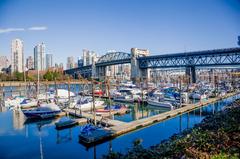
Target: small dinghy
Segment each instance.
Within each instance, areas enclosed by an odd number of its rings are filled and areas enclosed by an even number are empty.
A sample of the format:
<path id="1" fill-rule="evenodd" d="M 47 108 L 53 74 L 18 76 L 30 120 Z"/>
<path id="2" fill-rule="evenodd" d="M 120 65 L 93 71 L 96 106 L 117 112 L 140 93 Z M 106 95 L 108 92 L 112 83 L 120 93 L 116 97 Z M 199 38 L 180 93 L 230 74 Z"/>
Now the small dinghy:
<path id="1" fill-rule="evenodd" d="M 68 117 L 63 117 L 56 123 L 55 124 L 57 129 L 62 129 L 74 126 L 77 124 L 77 121 Z"/>

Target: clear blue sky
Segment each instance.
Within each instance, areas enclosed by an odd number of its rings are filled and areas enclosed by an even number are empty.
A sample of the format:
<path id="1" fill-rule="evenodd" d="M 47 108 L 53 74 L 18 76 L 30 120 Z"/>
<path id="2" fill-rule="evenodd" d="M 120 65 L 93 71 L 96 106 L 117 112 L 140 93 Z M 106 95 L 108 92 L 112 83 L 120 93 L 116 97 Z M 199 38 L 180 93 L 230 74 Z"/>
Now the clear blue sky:
<path id="1" fill-rule="evenodd" d="M 64 62 L 65 66 L 67 56 L 72 56 L 77 57 L 82 55 L 82 49 L 86 48 L 95 51 L 100 54 L 104 54 L 108 50 L 113 50 L 129 52 L 131 47 L 146 48 L 150 50 L 151 54 L 160 54 L 198 50 L 233 47 L 237 47 L 237 36 L 240 35 L 240 0 L 140 0 L 0 0 L 0 55 L 6 55 L 10 56 L 10 44 L 12 39 L 17 38 L 21 38 L 24 42 L 25 56 L 32 55 L 34 46 L 39 43 L 44 42 L 47 48 L 47 53 L 53 53 L 55 62 Z"/>

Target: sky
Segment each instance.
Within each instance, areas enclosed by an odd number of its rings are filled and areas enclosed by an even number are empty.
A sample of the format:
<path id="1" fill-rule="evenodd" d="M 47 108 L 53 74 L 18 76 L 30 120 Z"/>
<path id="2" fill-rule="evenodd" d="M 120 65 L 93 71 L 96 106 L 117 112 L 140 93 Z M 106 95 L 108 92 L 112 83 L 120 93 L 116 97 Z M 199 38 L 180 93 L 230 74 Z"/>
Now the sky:
<path id="1" fill-rule="evenodd" d="M 240 0 L 0 0 L 0 56 L 3 55 L 10 57 L 11 50 L 10 46 L 13 39 L 18 38 L 22 39 L 24 43 L 24 51 L 25 57 L 32 55 L 34 46 L 40 43 L 44 42 L 46 46 L 46 53 L 53 53 L 54 62 L 66 64 L 68 56 L 78 57 L 82 55 L 82 50 L 87 49 L 95 51 L 100 55 L 104 54 L 109 50 L 113 50 L 125 52 L 129 52 L 132 47 L 150 50 L 151 55 L 165 54 L 191 51 L 237 47 L 237 38 L 240 34 Z"/>

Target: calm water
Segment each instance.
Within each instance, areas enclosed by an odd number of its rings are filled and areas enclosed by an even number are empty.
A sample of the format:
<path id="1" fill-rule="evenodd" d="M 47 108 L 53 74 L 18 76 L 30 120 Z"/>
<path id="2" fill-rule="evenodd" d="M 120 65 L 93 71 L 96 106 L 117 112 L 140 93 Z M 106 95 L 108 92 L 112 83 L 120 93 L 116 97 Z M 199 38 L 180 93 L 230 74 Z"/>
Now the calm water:
<path id="1" fill-rule="evenodd" d="M 157 144 L 161 141 L 168 138 L 174 134 L 182 131 L 187 128 L 191 128 L 196 124 L 202 121 L 205 116 L 220 110 L 225 106 L 229 104 L 234 98 L 232 97 L 208 106 L 190 112 L 151 126 L 146 128 L 135 131 L 119 137 L 112 140 L 88 149 L 78 142 L 78 136 L 80 128 L 79 126 L 74 128 L 57 131 L 54 124 L 57 120 L 52 120 L 33 122 L 26 121 L 23 115 L 20 111 L 12 111 L 4 110 L 4 108 L 0 108 L 0 159 L 11 158 L 27 158 L 36 159 L 43 158 L 47 159 L 58 158 L 99 158 L 104 154 L 106 154 L 110 151 L 126 152 L 128 148 L 132 147 L 132 142 L 136 139 L 140 138 L 143 140 L 142 144 L 144 147 L 148 147 L 152 145 Z M 142 116 L 140 112 L 139 118 L 144 117 L 154 112 L 149 108 L 142 110 Z M 120 120 L 127 121 L 131 120 L 129 116 L 135 116 L 130 113 L 124 116 L 116 116 L 114 117 Z M 132 107 L 132 109 L 142 109 L 138 108 Z M 234 99 L 239 97 L 235 96 Z M 160 109 L 155 111 L 161 111 Z"/>

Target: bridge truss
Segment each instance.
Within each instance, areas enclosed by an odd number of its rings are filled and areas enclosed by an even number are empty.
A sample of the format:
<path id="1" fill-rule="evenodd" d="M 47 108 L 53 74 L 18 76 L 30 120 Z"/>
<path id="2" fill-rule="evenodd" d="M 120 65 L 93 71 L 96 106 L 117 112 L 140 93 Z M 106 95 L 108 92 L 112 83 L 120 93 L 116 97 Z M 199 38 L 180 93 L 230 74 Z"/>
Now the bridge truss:
<path id="1" fill-rule="evenodd" d="M 199 66 L 211 66 L 232 65 L 240 65 L 240 48 L 230 48 L 228 49 L 224 49 L 210 50 L 193 52 L 183 53 L 174 54 L 162 55 L 153 56 L 143 57 L 138 58 L 139 62 L 139 66 L 141 69 L 152 68 L 161 68 L 178 67 Z"/>

